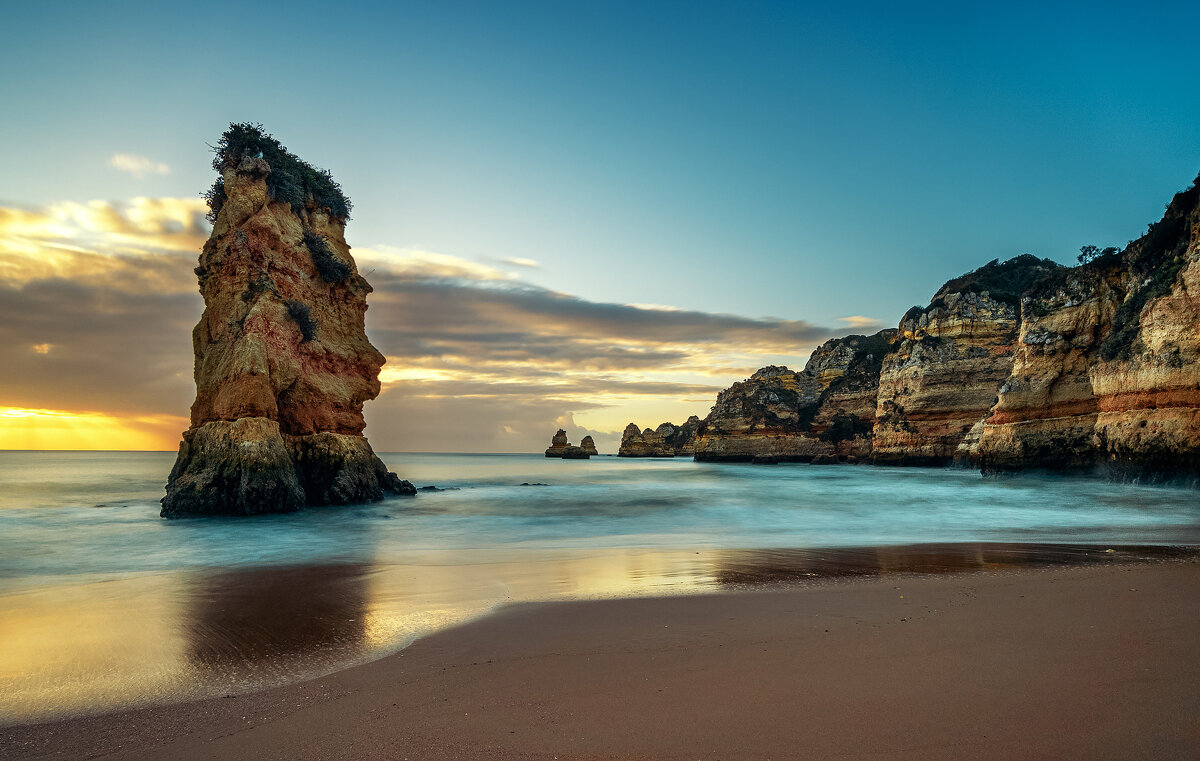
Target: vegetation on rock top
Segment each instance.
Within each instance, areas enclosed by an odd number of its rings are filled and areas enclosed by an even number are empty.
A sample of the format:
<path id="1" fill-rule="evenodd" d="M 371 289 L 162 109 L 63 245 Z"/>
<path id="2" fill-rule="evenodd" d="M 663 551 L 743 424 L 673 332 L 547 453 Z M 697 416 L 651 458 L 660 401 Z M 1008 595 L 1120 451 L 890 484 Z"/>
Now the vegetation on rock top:
<path id="1" fill-rule="evenodd" d="M 288 204 L 297 215 L 304 210 L 310 201 L 318 208 L 326 209 L 335 218 L 342 221 L 349 220 L 352 203 L 328 171 L 314 167 L 293 154 L 259 124 L 246 123 L 231 123 L 213 148 L 215 155 L 211 166 L 219 173 L 237 166 L 245 158 L 262 157 L 272 169 L 266 180 L 269 194 L 274 199 Z M 226 198 L 226 192 L 223 178 L 219 177 L 203 196 L 210 209 L 208 219 L 214 223 Z"/>

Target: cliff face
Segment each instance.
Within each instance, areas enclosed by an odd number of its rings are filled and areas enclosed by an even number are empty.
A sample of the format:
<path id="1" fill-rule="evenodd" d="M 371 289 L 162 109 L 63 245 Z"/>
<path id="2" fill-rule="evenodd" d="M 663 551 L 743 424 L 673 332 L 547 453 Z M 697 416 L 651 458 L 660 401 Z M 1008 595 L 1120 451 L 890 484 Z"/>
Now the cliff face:
<path id="1" fill-rule="evenodd" d="M 1119 254 L 1111 254 L 1039 284 L 1022 303 L 1023 318 L 1013 370 L 1001 389 L 994 411 L 981 427 L 978 444 L 971 451 L 972 459 L 986 471 L 1026 468 L 1075 469 L 1103 466 L 1121 471 L 1195 475 L 1200 466 L 1200 187 L 1175 195 L 1162 220 Z"/>
<path id="2" fill-rule="evenodd" d="M 996 261 L 943 285 L 926 308 L 912 308 L 899 323 L 900 340 L 882 363 L 879 380 L 872 455 L 874 462 L 898 464 L 942 464 L 956 457 L 967 433 L 989 413 L 1001 385 L 1010 374 L 1020 320 L 1019 298 L 1035 281 L 1062 268 L 1054 262 L 1024 255 L 1003 263 Z"/>
<path id="3" fill-rule="evenodd" d="M 818 456 L 849 456 L 869 452 L 880 363 L 896 331 L 883 331 L 872 336 L 851 336 L 826 342 L 813 353 L 804 371 L 796 372 L 780 366 L 766 367 L 720 393 L 708 417 L 703 421 L 695 446 L 696 461 L 752 461 L 756 459 L 780 461 L 809 461 Z"/>
<path id="4" fill-rule="evenodd" d="M 385 358 L 368 342 L 364 331 L 365 297 L 372 289 L 357 271 L 344 238 L 345 220 L 310 201 L 300 208 L 272 197 L 268 181 L 274 169 L 266 159 L 249 155 L 218 155 L 222 176 L 214 226 L 196 269 L 206 309 L 193 332 L 197 395 L 163 502 L 163 516 L 186 514 L 246 514 L 293 511 L 305 504 L 344 504 L 382 499 L 385 493 L 412 493 L 412 486 L 387 471 L 364 437 L 363 403 L 379 394 L 378 374 Z"/>
<path id="5" fill-rule="evenodd" d="M 910 309 L 894 332 L 832 340 L 816 350 L 802 373 L 769 366 L 720 393 L 696 443 L 696 460 L 823 460 L 869 457 L 875 463 L 930 465 L 967 460 L 988 471 L 1042 468 L 1066 470 L 1102 467 L 1119 472 L 1200 475 L 1200 188 L 1195 186 L 1175 196 L 1162 219 L 1120 253 L 1114 249 L 1079 267 L 1068 268 L 1028 255 L 988 265 L 944 284 L 927 307 Z"/>
<path id="6" fill-rule="evenodd" d="M 691 416 L 684 424 L 677 426 L 668 422 L 662 423 L 655 429 L 640 429 L 636 423 L 630 423 L 623 433 L 618 455 L 622 457 L 670 457 L 693 454 L 697 432 L 701 422 L 697 416 Z"/>

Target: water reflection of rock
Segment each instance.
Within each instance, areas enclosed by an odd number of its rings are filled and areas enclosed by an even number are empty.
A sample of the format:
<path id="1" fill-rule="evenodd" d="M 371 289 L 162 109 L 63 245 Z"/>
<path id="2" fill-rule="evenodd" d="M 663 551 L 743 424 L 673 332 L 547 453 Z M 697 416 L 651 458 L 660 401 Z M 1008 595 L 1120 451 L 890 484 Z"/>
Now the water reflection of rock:
<path id="1" fill-rule="evenodd" d="M 266 673 L 297 672 L 354 657 L 364 649 L 368 564 L 330 564 L 229 570 L 206 576 L 196 582 L 184 622 L 189 660 L 198 668 L 240 677 Z"/>
<path id="2" fill-rule="evenodd" d="M 970 544 L 935 544 L 886 547 L 753 550 L 738 550 L 719 553 L 713 578 L 721 585 L 768 584 L 822 578 L 895 574 L 938 574 L 977 570 L 1064 565 L 1094 564 L 1179 556 L 1194 551 L 1183 547 L 1152 546 L 1122 547 L 1005 543 L 974 543 Z"/>

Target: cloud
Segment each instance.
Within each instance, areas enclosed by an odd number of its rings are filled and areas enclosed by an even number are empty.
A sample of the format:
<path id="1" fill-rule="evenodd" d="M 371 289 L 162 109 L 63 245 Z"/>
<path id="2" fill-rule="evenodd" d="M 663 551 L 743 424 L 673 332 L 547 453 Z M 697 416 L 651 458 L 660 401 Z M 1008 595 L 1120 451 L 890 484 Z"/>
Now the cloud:
<path id="1" fill-rule="evenodd" d="M 506 258 L 502 260 L 504 263 L 527 268 L 540 268 L 541 264 L 535 260 L 521 257 L 514 257 L 512 258 Z"/>
<path id="2" fill-rule="evenodd" d="M 129 154 L 115 154 L 109 158 L 109 165 L 114 168 L 140 178 L 148 174 L 166 175 L 170 173 L 170 167 L 164 163 L 154 161 L 145 157 Z"/>
<path id="3" fill-rule="evenodd" d="M 502 269 L 478 261 L 417 249 L 370 245 L 352 251 L 374 288 L 367 317 L 368 336 L 389 359 L 381 376 L 384 392 L 366 408 L 373 443 L 381 450 L 541 451 L 556 428 L 565 427 L 575 440 L 589 434 L 613 452 L 621 429 L 632 420 L 646 427 L 706 413 L 718 391 L 766 364 L 801 364 L 817 343 L 845 332 L 800 321 L 705 312 L 660 305 L 637 305 L 601 302 L 535 286 Z M 75 413 L 157 421 L 143 430 L 159 435 L 162 448 L 174 448 L 179 438 L 169 428 L 186 415 L 194 395 L 190 333 L 203 308 L 192 269 L 209 230 L 199 199 L 140 198 L 125 202 L 58 203 L 34 208 L 0 207 L 0 400 L 13 407 Z"/>
<path id="4" fill-rule="evenodd" d="M 859 315 L 851 315 L 853 316 L 837 318 L 841 321 L 853 328 L 860 329 L 868 329 L 875 330 L 882 327 L 882 322 L 876 319 Z"/>

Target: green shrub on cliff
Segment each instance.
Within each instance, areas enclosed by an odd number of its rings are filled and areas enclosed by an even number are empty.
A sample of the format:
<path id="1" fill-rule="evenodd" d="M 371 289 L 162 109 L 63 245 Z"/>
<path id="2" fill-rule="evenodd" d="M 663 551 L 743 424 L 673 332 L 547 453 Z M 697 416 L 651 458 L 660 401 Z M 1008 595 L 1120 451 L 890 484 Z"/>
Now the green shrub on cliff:
<path id="1" fill-rule="evenodd" d="M 316 268 L 322 279 L 330 283 L 340 283 L 346 280 L 351 274 L 350 266 L 339 257 L 328 244 L 328 240 L 323 236 L 306 229 L 303 233 L 303 240 L 304 244 L 311 254 Z"/>
<path id="2" fill-rule="evenodd" d="M 289 299 L 285 301 L 289 316 L 300 328 L 303 342 L 309 342 L 316 338 L 319 323 L 311 315 L 311 310 L 309 306 L 301 302 Z"/>
<path id="3" fill-rule="evenodd" d="M 316 168 L 288 151 L 279 141 L 266 132 L 261 124 L 243 123 L 232 123 L 213 147 L 215 155 L 212 165 L 219 174 L 226 168 L 236 167 L 244 158 L 262 157 L 272 169 L 266 180 L 269 193 L 273 199 L 289 204 L 294 212 L 300 213 L 310 200 L 319 208 L 327 209 L 332 216 L 343 221 L 349 219 L 352 204 L 328 171 Z M 219 177 L 203 196 L 209 205 L 208 219 L 214 222 L 226 198 L 223 179 Z"/>

